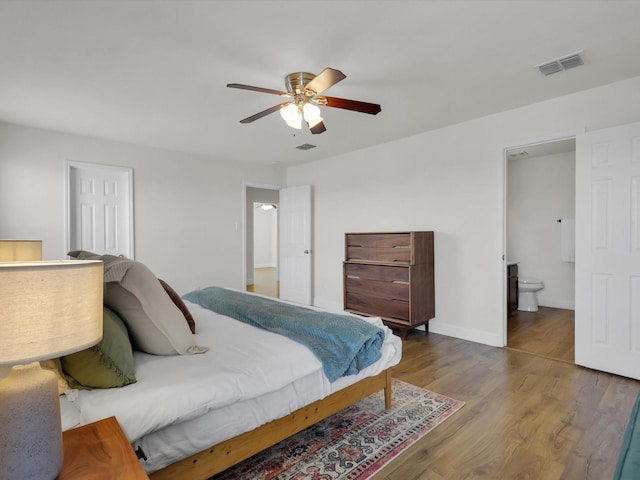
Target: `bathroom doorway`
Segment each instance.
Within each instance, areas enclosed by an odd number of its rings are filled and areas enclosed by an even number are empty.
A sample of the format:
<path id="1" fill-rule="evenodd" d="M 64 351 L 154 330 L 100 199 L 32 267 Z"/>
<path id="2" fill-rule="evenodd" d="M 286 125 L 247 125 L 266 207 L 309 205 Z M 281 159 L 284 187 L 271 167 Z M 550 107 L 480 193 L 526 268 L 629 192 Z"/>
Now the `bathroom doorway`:
<path id="1" fill-rule="evenodd" d="M 567 253 L 566 238 L 566 228 L 570 227 L 575 217 L 575 137 L 560 140 L 515 147 L 506 150 L 506 196 L 505 200 L 506 232 L 506 262 L 516 264 L 521 286 L 525 278 L 529 281 L 540 282 L 541 289 L 534 294 L 534 303 L 521 301 L 518 309 L 510 311 L 507 307 L 506 332 L 506 347 L 568 362 L 574 362 L 574 336 L 575 262 Z"/>

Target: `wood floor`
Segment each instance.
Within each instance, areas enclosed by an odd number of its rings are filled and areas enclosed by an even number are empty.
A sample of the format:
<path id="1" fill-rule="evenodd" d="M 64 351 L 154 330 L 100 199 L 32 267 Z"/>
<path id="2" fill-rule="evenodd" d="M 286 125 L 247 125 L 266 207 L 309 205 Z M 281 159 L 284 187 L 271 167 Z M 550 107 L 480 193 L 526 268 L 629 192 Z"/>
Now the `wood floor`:
<path id="1" fill-rule="evenodd" d="M 403 359 L 393 372 L 396 378 L 466 402 L 462 409 L 379 472 L 373 480 L 510 479 L 545 480 L 611 479 L 624 430 L 640 387 L 640 382 L 583 368 L 573 364 L 573 311 L 541 307 L 539 313 L 517 312 L 508 322 L 509 348 L 496 348 L 441 335 L 414 330 L 403 343 Z M 257 269 L 252 291 L 278 297 L 274 269 Z"/>
<path id="2" fill-rule="evenodd" d="M 570 363 L 503 348 L 491 347 L 436 334 L 413 330 L 403 344 L 403 360 L 394 370 L 394 376 L 399 379 L 466 402 L 462 409 L 377 474 L 373 480 L 452 479 L 538 479 L 543 480 L 610 479 L 614 470 L 623 433 L 640 386 L 640 382 L 583 368 Z"/>
<path id="3" fill-rule="evenodd" d="M 246 287 L 246 291 L 257 293 L 274 298 L 279 298 L 279 283 L 277 279 L 276 268 L 270 267 L 266 267 L 264 268 L 258 268 L 254 269 L 254 283 Z"/>
<path id="4" fill-rule="evenodd" d="M 507 346 L 510 348 L 570 362 L 574 362 L 574 311 L 570 310 L 539 306 L 538 312 L 515 311 L 507 320 Z"/>

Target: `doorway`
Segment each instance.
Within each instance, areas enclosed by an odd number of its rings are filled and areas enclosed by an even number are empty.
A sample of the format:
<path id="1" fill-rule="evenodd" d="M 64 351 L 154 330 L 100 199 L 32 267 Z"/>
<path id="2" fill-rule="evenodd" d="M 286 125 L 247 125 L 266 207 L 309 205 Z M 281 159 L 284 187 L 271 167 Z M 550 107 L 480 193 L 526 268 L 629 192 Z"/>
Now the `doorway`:
<path id="1" fill-rule="evenodd" d="M 276 278 L 278 282 L 278 298 L 303 305 L 312 305 L 313 276 L 312 265 L 312 185 L 285 187 L 244 184 L 243 197 L 245 231 L 243 237 L 244 255 L 243 288 L 254 282 L 254 244 L 253 231 L 254 203 L 273 203 L 278 205 L 277 256 Z"/>
<path id="2" fill-rule="evenodd" d="M 278 233 L 278 215 L 279 193 L 278 187 L 268 187 L 246 186 L 245 193 L 246 212 L 245 217 L 246 230 L 245 241 L 245 261 L 246 265 L 245 274 L 245 290 L 279 299 L 279 284 L 278 251 L 279 242 Z"/>
<path id="3" fill-rule="evenodd" d="M 505 149 L 505 242 L 506 264 L 517 266 L 519 281 L 538 282 L 543 288 L 534 294 L 539 305 L 531 304 L 522 297 L 517 309 L 507 308 L 506 319 L 506 347 L 564 361 L 574 362 L 574 347 L 575 265 L 574 258 L 567 254 L 567 233 L 575 219 L 575 138 L 566 138 L 561 140 L 542 142 Z"/>
<path id="4" fill-rule="evenodd" d="M 278 203 L 253 202 L 253 211 L 253 282 L 246 286 L 247 291 L 260 294 L 274 298 L 279 298 L 278 261 Z"/>

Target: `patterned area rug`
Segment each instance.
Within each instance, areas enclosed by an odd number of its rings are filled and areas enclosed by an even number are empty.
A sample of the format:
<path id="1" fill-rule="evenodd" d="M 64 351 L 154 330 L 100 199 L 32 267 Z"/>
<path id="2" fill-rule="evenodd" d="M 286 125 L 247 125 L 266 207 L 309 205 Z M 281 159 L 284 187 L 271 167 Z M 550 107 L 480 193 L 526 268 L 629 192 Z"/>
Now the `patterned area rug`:
<path id="1" fill-rule="evenodd" d="M 229 480 L 233 479 L 252 480 L 363 480 L 368 479 L 410 446 L 428 433 L 462 407 L 464 403 L 394 379 L 393 384 L 393 402 L 391 410 L 385 410 L 382 391 L 374 394 L 237 465 L 215 476 L 211 480 Z"/>

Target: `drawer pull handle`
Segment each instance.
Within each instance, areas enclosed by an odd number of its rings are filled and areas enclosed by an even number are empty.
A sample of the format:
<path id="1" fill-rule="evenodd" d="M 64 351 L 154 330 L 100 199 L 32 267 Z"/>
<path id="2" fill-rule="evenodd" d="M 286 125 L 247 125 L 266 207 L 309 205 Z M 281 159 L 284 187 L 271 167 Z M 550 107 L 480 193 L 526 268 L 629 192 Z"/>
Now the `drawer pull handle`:
<path id="1" fill-rule="evenodd" d="M 361 277 L 353 275 L 347 275 L 347 278 L 358 279 L 362 278 Z"/>

